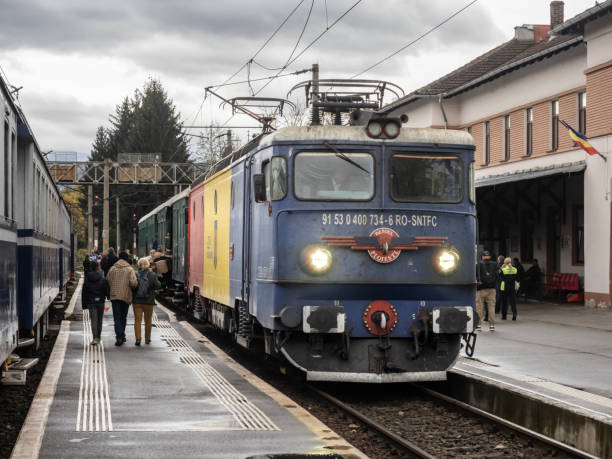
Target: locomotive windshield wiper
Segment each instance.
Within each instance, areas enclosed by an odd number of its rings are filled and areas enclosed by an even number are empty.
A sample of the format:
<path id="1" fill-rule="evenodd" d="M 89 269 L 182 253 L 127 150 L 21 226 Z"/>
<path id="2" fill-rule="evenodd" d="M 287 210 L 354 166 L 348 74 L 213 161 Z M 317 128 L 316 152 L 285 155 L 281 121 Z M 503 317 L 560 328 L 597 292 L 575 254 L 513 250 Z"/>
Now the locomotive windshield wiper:
<path id="1" fill-rule="evenodd" d="M 369 171 L 356 162 L 351 159 L 343 153 L 338 150 L 330 144 L 328 142 L 324 142 L 324 145 L 328 146 L 331 149 L 335 152 L 337 157 L 346 161 L 360 169 L 370 175 L 371 175 L 370 171 Z"/>

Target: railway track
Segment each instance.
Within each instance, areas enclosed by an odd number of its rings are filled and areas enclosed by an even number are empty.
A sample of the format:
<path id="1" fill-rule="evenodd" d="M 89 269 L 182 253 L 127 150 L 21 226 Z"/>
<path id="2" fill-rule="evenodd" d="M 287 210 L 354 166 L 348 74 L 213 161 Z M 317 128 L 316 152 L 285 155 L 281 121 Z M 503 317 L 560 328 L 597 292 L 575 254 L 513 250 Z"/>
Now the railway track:
<path id="1" fill-rule="evenodd" d="M 412 457 L 425 458 L 448 457 L 496 457 L 495 452 L 486 451 L 491 448 L 487 440 L 483 440 L 481 445 L 474 441 L 477 435 L 465 440 L 466 445 L 447 449 L 434 438 L 453 435 L 451 427 L 444 419 L 452 419 L 452 414 L 446 414 L 439 417 L 439 429 L 446 431 L 440 435 L 430 435 L 422 437 L 420 442 L 411 441 L 406 435 L 401 435 L 391 430 L 387 425 L 389 417 L 385 415 L 385 420 L 378 419 L 376 415 L 369 409 L 368 404 L 378 404 L 380 400 L 368 401 L 361 400 L 361 408 L 357 409 L 353 403 L 343 401 L 327 392 L 316 387 L 308 386 L 310 390 L 350 416 L 384 437 L 406 452 Z M 493 423 L 510 432 L 509 438 L 518 443 L 525 441 L 525 445 L 534 450 L 513 457 L 550 457 L 585 458 L 593 459 L 597 457 L 494 415 L 417 384 L 411 384 L 413 388 L 425 395 L 442 403 L 450 405 L 456 409 L 466 412 Z M 512 457 L 509 451 L 521 446 L 501 443 L 494 446 L 500 457 Z M 402 401 L 398 398 L 398 407 L 402 407 Z M 414 404 L 414 399 L 409 402 Z M 423 422 L 422 418 L 417 422 Z M 474 432 L 479 432 L 476 428 Z"/>
<path id="2" fill-rule="evenodd" d="M 332 384 L 315 387 L 306 383 L 298 377 L 286 377 L 292 371 L 278 373 L 278 364 L 263 361 L 262 356 L 244 350 L 229 337 L 193 319 L 164 298 L 159 298 L 160 302 L 191 322 L 212 341 L 251 371 L 285 393 L 371 457 L 413 457 L 417 458 L 456 457 L 594 458 L 594 456 L 451 398 L 420 385 L 414 384 L 371 386 L 352 384 Z"/>

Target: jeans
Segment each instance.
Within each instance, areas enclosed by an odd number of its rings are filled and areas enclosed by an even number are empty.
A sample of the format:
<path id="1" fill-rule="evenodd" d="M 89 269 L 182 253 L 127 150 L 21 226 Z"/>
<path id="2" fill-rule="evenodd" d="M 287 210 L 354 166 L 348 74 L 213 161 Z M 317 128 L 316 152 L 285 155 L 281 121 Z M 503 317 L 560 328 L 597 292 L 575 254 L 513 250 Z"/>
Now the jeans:
<path id="1" fill-rule="evenodd" d="M 135 337 L 137 341 L 141 341 L 141 322 L 144 312 L 145 332 L 145 340 L 150 342 L 151 338 L 152 321 L 153 309 L 153 305 L 143 304 L 134 304 L 133 307 L 135 320 L 134 323 Z"/>
<path id="2" fill-rule="evenodd" d="M 100 303 L 98 304 L 89 304 L 88 309 L 90 317 L 92 334 L 93 338 L 100 339 L 102 327 L 103 318 L 104 310 L 104 303 Z"/>
<path id="3" fill-rule="evenodd" d="M 127 315 L 129 310 L 129 304 L 121 300 L 111 300 L 114 320 L 114 324 L 115 334 L 117 339 L 121 338 L 121 339 L 125 338 L 125 331 L 127 319 Z"/>

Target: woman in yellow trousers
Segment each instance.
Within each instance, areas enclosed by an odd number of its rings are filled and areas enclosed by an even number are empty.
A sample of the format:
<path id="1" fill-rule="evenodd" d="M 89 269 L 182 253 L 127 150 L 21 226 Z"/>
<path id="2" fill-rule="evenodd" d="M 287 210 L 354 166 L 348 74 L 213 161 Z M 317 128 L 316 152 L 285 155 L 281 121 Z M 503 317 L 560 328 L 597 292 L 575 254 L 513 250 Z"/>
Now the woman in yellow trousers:
<path id="1" fill-rule="evenodd" d="M 148 258 L 141 258 L 138 262 L 138 271 L 136 275 L 138 281 L 138 285 L 134 291 L 133 298 L 135 341 L 135 345 L 140 346 L 142 336 L 141 323 L 144 314 L 145 330 L 145 343 L 150 345 L 151 339 L 152 319 L 153 309 L 155 302 L 155 290 L 160 288 L 161 286 L 156 274 L 150 270 L 150 264 Z"/>

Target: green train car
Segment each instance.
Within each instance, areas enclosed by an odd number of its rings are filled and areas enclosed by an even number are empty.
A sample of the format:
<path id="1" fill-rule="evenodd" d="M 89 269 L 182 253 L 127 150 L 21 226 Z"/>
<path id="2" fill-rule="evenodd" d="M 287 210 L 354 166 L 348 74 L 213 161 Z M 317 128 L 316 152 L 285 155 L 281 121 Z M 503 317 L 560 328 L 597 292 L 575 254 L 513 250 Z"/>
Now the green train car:
<path id="1" fill-rule="evenodd" d="M 163 284 L 166 290 L 176 292 L 177 301 L 182 299 L 187 273 L 187 246 L 188 234 L 187 227 L 189 188 L 188 188 L 157 207 L 139 220 L 138 225 L 138 239 L 137 252 L 139 257 L 149 256 L 151 249 L 162 253 L 169 258 L 168 263 L 169 273 L 165 276 Z"/>

